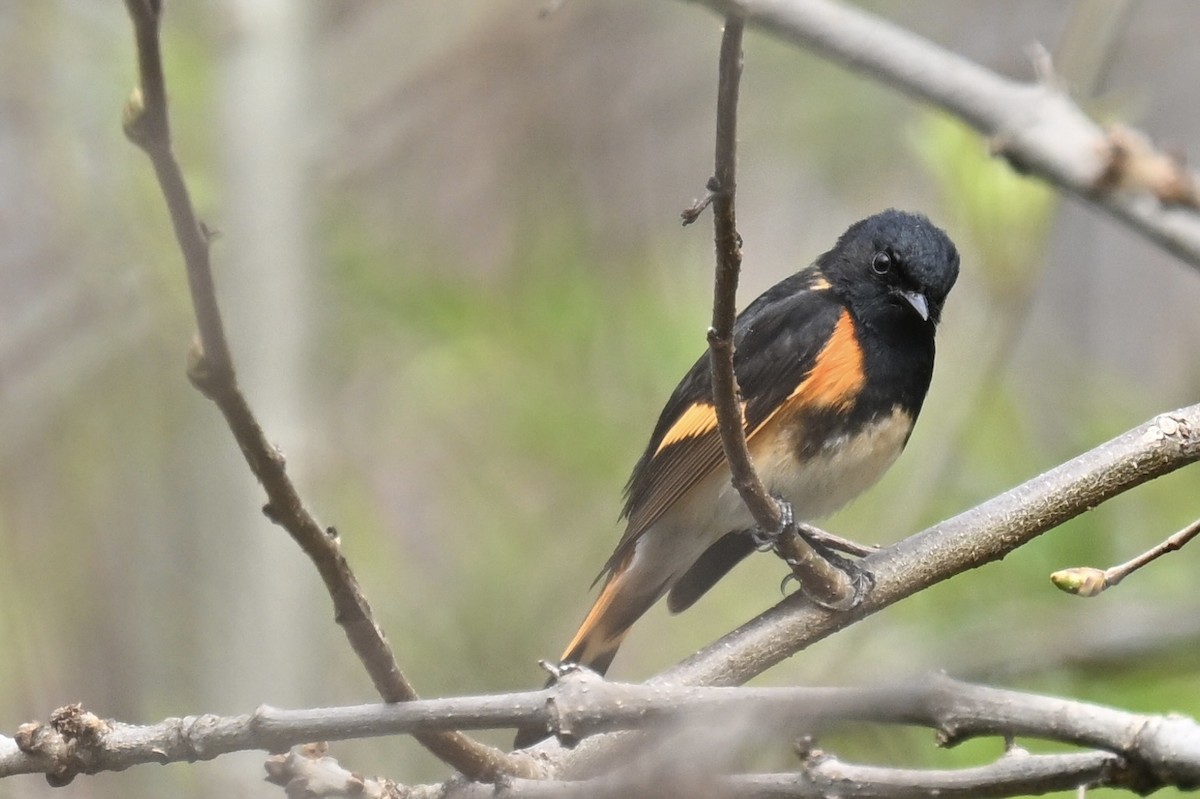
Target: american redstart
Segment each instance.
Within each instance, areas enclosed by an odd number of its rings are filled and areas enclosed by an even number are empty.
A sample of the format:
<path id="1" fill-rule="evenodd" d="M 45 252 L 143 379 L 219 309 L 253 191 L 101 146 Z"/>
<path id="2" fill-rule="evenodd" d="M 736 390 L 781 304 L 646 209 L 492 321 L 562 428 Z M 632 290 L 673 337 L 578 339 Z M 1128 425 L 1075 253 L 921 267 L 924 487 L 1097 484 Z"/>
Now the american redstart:
<path id="1" fill-rule="evenodd" d="M 737 318 L 734 329 L 735 371 L 741 390 L 745 430 L 753 463 L 768 492 L 791 505 L 796 519 L 812 520 L 834 512 L 877 481 L 905 447 L 930 385 L 935 355 L 934 334 L 945 300 L 958 275 L 959 255 L 949 237 L 923 216 L 890 209 L 855 223 L 812 265 L 784 279 L 753 301 Z M 626 530 L 597 580 L 604 579 L 602 591 L 560 659 L 605 673 L 632 624 L 664 594 L 671 612 L 684 611 L 756 547 L 755 523 L 731 482 L 713 407 L 709 356 L 698 359 L 671 395 L 625 489 Z"/>

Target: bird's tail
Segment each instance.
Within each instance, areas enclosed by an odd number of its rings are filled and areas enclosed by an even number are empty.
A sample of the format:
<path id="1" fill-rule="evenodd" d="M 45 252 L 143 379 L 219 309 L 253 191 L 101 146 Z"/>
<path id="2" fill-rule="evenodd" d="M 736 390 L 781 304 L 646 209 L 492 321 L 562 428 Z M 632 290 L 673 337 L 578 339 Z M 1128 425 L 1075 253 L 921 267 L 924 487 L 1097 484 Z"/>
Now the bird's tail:
<path id="1" fill-rule="evenodd" d="M 631 552 L 610 572 L 598 597 L 560 658 L 561 662 L 583 665 L 602 675 L 606 672 L 633 623 L 661 597 L 667 587 L 663 584 L 649 584 L 633 565 L 635 553 Z"/>
<path id="2" fill-rule="evenodd" d="M 665 582 L 646 586 L 644 577 L 632 568 L 633 552 L 608 574 L 603 588 L 575 635 L 562 654 L 560 661 L 584 666 L 602 675 L 606 672 L 631 626 L 665 591 Z M 518 730 L 514 744 L 514 748 L 525 748 L 546 737 L 547 729 L 526 727 Z M 547 687 L 555 681 L 552 677 L 547 683 Z"/>

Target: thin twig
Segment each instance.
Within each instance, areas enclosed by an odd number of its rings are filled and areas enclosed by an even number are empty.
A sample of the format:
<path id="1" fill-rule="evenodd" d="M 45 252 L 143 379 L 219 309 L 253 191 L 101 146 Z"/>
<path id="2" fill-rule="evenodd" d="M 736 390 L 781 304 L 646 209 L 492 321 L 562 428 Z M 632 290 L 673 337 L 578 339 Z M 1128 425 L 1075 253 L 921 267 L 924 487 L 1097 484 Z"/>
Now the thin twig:
<path id="1" fill-rule="evenodd" d="M 1066 592 L 1085 597 L 1093 597 L 1118 584 L 1126 577 L 1165 554 L 1178 550 L 1200 533 L 1200 520 L 1196 520 L 1149 550 L 1126 562 L 1106 569 L 1100 569 L 1093 567 L 1075 567 L 1055 572 L 1050 577 L 1055 586 Z"/>
<path id="2" fill-rule="evenodd" d="M 286 473 L 283 455 L 269 442 L 238 386 L 216 297 L 209 255 L 209 237 L 197 218 L 184 178 L 172 149 L 159 35 L 162 7 L 161 0 L 126 0 L 137 43 L 140 85 L 126 105 L 124 123 L 127 136 L 149 156 L 159 180 L 185 263 L 198 329 L 198 344 L 190 354 L 189 379 L 221 410 L 251 469 L 269 498 L 263 512 L 291 535 L 317 568 L 332 599 L 336 618 L 383 700 L 392 702 L 416 699 L 417 694 L 399 668 L 386 637 L 374 621 L 371 608 L 341 551 L 337 536 L 320 525 L 306 507 Z M 527 773 L 516 760 L 495 749 L 476 742 L 459 733 L 445 732 L 418 736 L 422 743 L 444 761 L 471 778 L 488 779 L 502 773 Z"/>
<path id="3" fill-rule="evenodd" d="M 710 206 L 719 190 L 717 180 L 715 176 L 710 178 L 706 185 L 706 191 L 705 195 L 680 213 L 683 226 L 687 226 L 695 222 L 700 216 L 704 210 Z"/>
<path id="4" fill-rule="evenodd" d="M 754 517 L 766 530 L 778 530 L 783 520 L 776 502 L 769 496 L 754 470 L 748 453 L 739 388 L 733 366 L 734 360 L 733 330 L 736 314 L 736 294 L 741 262 L 740 237 L 736 229 L 735 206 L 736 182 L 736 120 L 742 57 L 741 49 L 743 22 L 739 17 L 729 16 L 726 21 L 720 50 L 715 159 L 714 188 L 712 201 L 717 264 L 715 273 L 712 324 L 708 334 L 714 403 L 722 441 L 734 484 Z"/>
<path id="5" fill-rule="evenodd" d="M 761 530 L 783 534 L 776 537 L 775 551 L 790 565 L 804 595 L 826 608 L 846 608 L 858 598 L 856 588 L 848 575 L 825 558 L 800 536 L 793 524 L 788 530 L 779 503 L 770 496 L 756 473 L 748 451 L 740 392 L 734 370 L 733 330 L 736 314 L 736 295 L 741 262 L 740 240 L 735 215 L 737 110 L 742 60 L 742 18 L 728 15 L 720 49 L 714 177 L 708 184 L 712 199 L 716 256 L 712 324 L 708 334 L 714 403 L 723 449 L 730 468 L 732 482 Z"/>

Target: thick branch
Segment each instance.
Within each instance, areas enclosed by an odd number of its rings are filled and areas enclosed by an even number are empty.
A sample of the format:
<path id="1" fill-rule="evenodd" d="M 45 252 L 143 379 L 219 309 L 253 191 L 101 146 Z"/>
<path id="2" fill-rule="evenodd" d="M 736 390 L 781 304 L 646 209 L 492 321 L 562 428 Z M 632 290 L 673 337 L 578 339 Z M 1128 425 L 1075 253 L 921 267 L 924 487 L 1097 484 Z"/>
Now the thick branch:
<path id="1" fill-rule="evenodd" d="M 124 123 L 127 136 L 148 155 L 155 169 L 184 260 L 198 328 L 199 346 L 190 359 L 189 378 L 222 412 L 250 467 L 269 497 L 263 512 L 292 536 L 316 566 L 334 603 L 335 616 L 384 701 L 414 700 L 416 692 L 401 672 L 384 634 L 374 622 L 371 608 L 341 551 L 336 534 L 322 527 L 306 508 L 285 470 L 284 458 L 267 438 L 239 388 L 225 336 L 210 266 L 208 234 L 196 215 L 183 175 L 172 150 L 159 38 L 162 4 L 160 0 L 126 0 L 137 42 L 140 86 L 126 106 Z M 511 758 L 454 732 L 419 737 L 423 744 L 449 764 L 471 777 L 484 778 L 517 771 Z"/>
<path id="2" fill-rule="evenodd" d="M 941 744 L 952 745 L 975 736 L 1032 737 L 1103 750 L 1123 758 L 1125 785 L 1141 790 L 1166 784 L 1186 788 L 1200 784 L 1200 725 L 1185 717 L 1135 714 L 1083 702 L 968 684 L 936 674 L 914 684 L 875 688 L 720 688 L 632 685 L 605 682 L 593 675 L 567 675 L 554 689 L 526 693 L 307 710 L 284 710 L 262 707 L 250 715 L 233 717 L 202 716 L 168 720 L 146 727 L 101 720 L 74 705 L 55 712 L 49 724 L 23 724 L 15 741 L 0 738 L 0 776 L 36 771 L 53 775 L 123 769 L 136 764 L 204 760 L 230 752 L 257 749 L 280 752 L 307 740 L 339 740 L 454 729 L 481 729 L 539 723 L 570 739 L 618 729 L 655 729 L 663 741 L 693 731 L 718 731 L 712 745 L 727 749 L 731 740 L 813 734 L 832 722 L 858 721 L 927 727 L 936 730 Z M 809 775 L 839 780 L 827 760 L 809 753 Z M 884 768 L 871 781 L 887 782 Z M 902 784 L 901 775 L 891 774 L 891 781 Z"/>
<path id="3" fill-rule="evenodd" d="M 1055 85 L 1012 81 L 912 33 L 861 10 L 826 0 L 694 0 L 724 15 L 739 14 L 750 27 L 759 28 L 933 104 L 958 117 L 992 140 L 994 148 L 1015 166 L 1096 205 L 1162 247 L 1195 266 L 1200 266 L 1200 217 L 1193 210 L 1160 202 L 1146 192 L 1110 189 L 1123 181 L 1110 179 L 1115 157 L 1122 150 Z M 1178 177 L 1193 186 L 1196 178 L 1188 172 Z"/>
<path id="4" fill-rule="evenodd" d="M 654 679 L 692 684 L 740 684 L 810 644 L 854 622 L 945 579 L 1000 558 L 1044 532 L 1125 491 L 1200 459 L 1200 404 L 1160 416 L 1009 491 L 866 558 L 863 563 L 876 579 L 873 591 L 850 613 L 828 614 L 790 597 L 673 669 Z"/>
<path id="5" fill-rule="evenodd" d="M 945 579 L 1003 557 L 1033 538 L 1123 492 L 1200 459 L 1200 404 L 1159 416 L 1011 490 L 864 559 L 863 564 L 875 578 L 874 588 L 860 605 L 847 614 L 828 614 L 790 597 L 655 680 L 693 684 L 738 685 L 829 634 Z"/>

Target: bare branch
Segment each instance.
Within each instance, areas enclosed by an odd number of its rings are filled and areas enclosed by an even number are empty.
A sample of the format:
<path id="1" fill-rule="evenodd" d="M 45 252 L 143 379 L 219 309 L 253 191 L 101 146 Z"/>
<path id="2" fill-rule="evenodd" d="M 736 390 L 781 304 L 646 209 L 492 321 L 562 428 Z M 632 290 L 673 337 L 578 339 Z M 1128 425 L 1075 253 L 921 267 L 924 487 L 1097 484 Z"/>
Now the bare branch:
<path id="1" fill-rule="evenodd" d="M 203 369 L 213 381 L 234 384 L 233 367 L 215 294 L 209 256 L 209 238 L 197 218 L 179 165 L 172 151 L 164 75 L 161 60 L 159 29 L 162 13 L 162 0 L 125 0 L 133 24 L 138 56 L 140 82 L 125 106 L 123 121 L 126 136 L 150 157 L 168 207 L 178 243 L 183 253 L 199 338 L 199 359 L 203 359 Z"/>
<path id="2" fill-rule="evenodd" d="M 924 799 L 930 796 L 970 799 L 1020 796 L 1073 789 L 1085 785 L 1097 787 L 1120 784 L 1120 759 L 1108 753 L 1090 752 L 1061 755 L 1009 755 L 987 766 L 954 770 L 930 770 L 887 768 L 854 765 L 830 759 L 807 767 L 801 772 L 727 776 L 691 773 L 691 780 L 681 783 L 672 775 L 649 782 L 644 773 L 621 774 L 579 781 L 541 781 L 515 780 L 505 783 L 505 796 L 514 799 L 601 799 L 625 799 L 630 796 L 666 796 L 697 795 L 713 799 L 825 799 L 831 795 L 848 799 Z M 487 786 L 478 783 L 441 786 L 420 786 L 412 796 L 445 799 L 492 799 Z M 647 792 L 650 785 L 661 787 L 659 793 Z"/>
<path id="3" fill-rule="evenodd" d="M 796 791 L 792 796 L 821 797 L 837 796 L 846 799 L 923 799 L 934 795 L 942 799 L 985 799 L 989 797 L 1027 796 L 1082 787 L 1103 787 L 1124 784 L 1120 758 L 1110 753 L 1096 751 L 1058 755 L 1032 755 L 1022 752 L 1010 752 L 995 762 L 984 766 L 954 770 L 899 769 L 846 763 L 833 759 L 823 760 L 810 767 L 802 778 L 813 785 L 804 795 Z M 750 776 L 746 781 L 766 787 L 782 781 L 784 787 L 791 787 L 800 782 L 802 776 L 790 777 L 790 786 L 785 775 L 764 775 L 766 779 Z M 774 797 L 787 794 L 771 793 Z"/>
<path id="4" fill-rule="evenodd" d="M 1200 519 L 1175 533 L 1153 548 L 1122 564 L 1105 569 L 1090 567 L 1074 567 L 1056 572 L 1051 575 L 1051 580 L 1055 586 L 1066 592 L 1085 597 L 1093 597 L 1118 584 L 1126 577 L 1165 554 L 1178 550 L 1200 533 Z"/>
<path id="5" fill-rule="evenodd" d="M 737 231 L 735 215 L 737 108 L 742 61 L 742 19 L 732 14 L 727 17 L 720 50 L 714 178 L 708 182 L 713 210 L 716 257 L 712 322 L 708 335 L 714 404 L 723 450 L 730 468 L 732 482 L 761 530 L 780 534 L 775 537 L 774 550 L 792 569 L 804 595 L 826 608 L 846 609 L 854 605 L 860 595 L 848 574 L 820 555 L 785 518 L 777 501 L 769 495 L 755 471 L 747 447 L 741 396 L 734 369 L 733 331 L 736 313 L 736 295 L 741 263 L 741 239 Z M 689 219 L 690 209 L 684 213 L 685 224 Z"/>
<path id="6" fill-rule="evenodd" d="M 1122 784 L 1140 791 L 1163 785 L 1186 787 L 1200 784 L 1200 725 L 1185 717 L 1135 714 L 1087 703 L 969 684 L 936 674 L 914 684 L 875 688 L 714 688 L 617 684 L 578 672 L 566 676 L 554 689 L 524 693 L 305 710 L 281 710 L 262 706 L 251 715 L 232 717 L 203 716 L 171 719 L 146 727 L 102 720 L 74 705 L 54 712 L 49 723 L 22 725 L 15 740 L 0 738 L 0 776 L 33 772 L 47 773 L 62 785 L 76 774 L 123 769 L 137 764 L 205 760 L 238 750 L 284 751 L 304 741 L 349 739 L 440 730 L 508 727 L 537 722 L 571 739 L 617 729 L 654 729 L 664 741 L 689 731 L 718 731 L 716 744 L 727 749 L 731 740 L 814 734 L 832 722 L 861 721 L 933 728 L 944 746 L 977 736 L 1032 737 L 1102 750 L 1122 757 Z M 838 763 L 808 751 L 806 777 L 827 789 L 852 769 L 869 782 L 898 790 L 921 779 L 960 784 L 1005 784 L 1007 780 L 1047 778 L 1003 760 L 976 773 L 907 772 Z M 343 771 L 320 750 L 307 748 L 269 763 L 272 779 L 287 780 L 317 773 L 326 780 Z M 761 775 L 742 780 L 796 780 L 795 775 Z"/>
<path id="7" fill-rule="evenodd" d="M 709 207 L 716 195 L 718 188 L 716 177 L 710 178 L 706 185 L 706 192 L 703 197 L 695 201 L 692 205 L 685 209 L 680 214 L 683 226 L 687 226 L 695 222 L 700 216 L 705 209 Z"/>
<path id="8" fill-rule="evenodd" d="M 184 260 L 198 329 L 198 346 L 190 353 L 189 378 L 222 412 L 250 467 L 269 497 L 263 512 L 293 537 L 317 568 L 332 599 L 336 618 L 384 701 L 414 700 L 416 692 L 401 672 L 385 636 L 374 621 L 372 610 L 345 558 L 333 529 L 325 530 L 308 511 L 286 472 L 283 455 L 270 443 L 239 389 L 216 297 L 209 255 L 209 235 L 197 218 L 184 178 L 171 146 L 169 119 L 159 40 L 162 0 L 126 0 L 137 43 L 140 84 L 125 108 L 124 125 L 127 136 L 147 154 L 154 166 Z M 516 761 L 497 750 L 477 743 L 456 732 L 419 736 L 423 744 L 450 765 L 472 777 L 489 778 L 501 773 L 519 773 Z"/>
<path id="9" fill-rule="evenodd" d="M 1193 266 L 1200 266 L 1200 217 L 1190 208 L 1171 203 L 1192 200 L 1196 179 L 1194 173 L 1176 168 L 1164 182 L 1160 177 L 1139 182 L 1140 168 L 1130 169 L 1112 162 L 1127 155 L 1056 86 L 1013 81 L 860 9 L 823 0 L 693 0 L 723 15 L 738 14 L 752 27 L 759 28 L 933 104 L 958 117 L 992 140 L 996 152 L 1004 156 L 1020 171 L 1032 174 L 1093 204 Z M 1118 190 L 1129 181 L 1136 190 Z M 1177 198 L 1169 194 L 1181 185 Z M 1159 185 L 1171 191 L 1159 193 Z"/>

